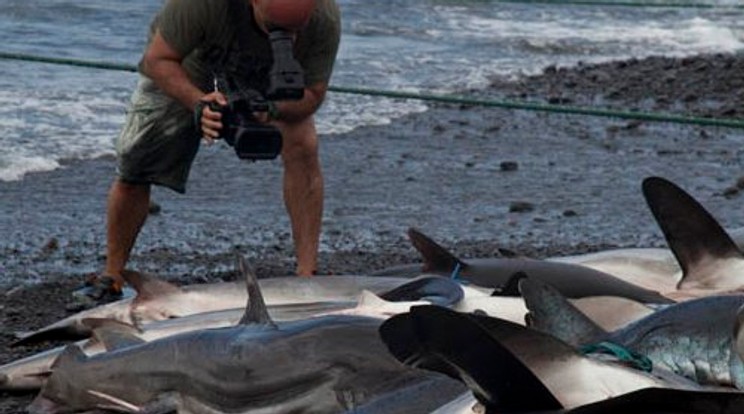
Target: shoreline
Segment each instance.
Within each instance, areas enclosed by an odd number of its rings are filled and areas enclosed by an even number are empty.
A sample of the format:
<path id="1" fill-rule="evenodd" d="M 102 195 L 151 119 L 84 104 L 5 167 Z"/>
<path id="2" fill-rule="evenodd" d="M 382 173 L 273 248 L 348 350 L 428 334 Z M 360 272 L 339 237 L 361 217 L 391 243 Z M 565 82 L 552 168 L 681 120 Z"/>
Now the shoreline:
<path id="1" fill-rule="evenodd" d="M 419 260 L 404 234 L 409 227 L 418 228 L 463 258 L 496 256 L 501 248 L 532 257 L 546 257 L 622 247 L 665 247 L 664 240 L 640 193 L 641 179 L 651 175 L 665 176 L 690 192 L 727 228 L 744 226 L 744 214 L 739 193 L 744 161 L 744 132 L 738 130 L 437 104 L 424 113 L 410 114 L 388 125 L 364 127 L 321 140 L 321 157 L 326 183 L 320 273 L 359 274 Z M 33 329 L 63 317 L 69 292 L 87 273 L 99 271 L 104 262 L 105 198 L 114 170 L 113 157 L 67 163 L 59 170 L 30 174 L 21 181 L 0 184 L 0 229 L 6 237 L 0 244 L 0 364 L 44 348 L 8 348 L 14 332 Z M 152 195 L 162 211 L 149 217 L 129 266 L 178 283 L 208 282 L 234 278 L 232 250 L 236 248 L 250 260 L 261 278 L 291 274 L 294 262 L 288 222 L 281 197 L 281 166 L 279 162 L 249 163 L 238 161 L 228 146 L 216 145 L 199 151 L 186 196 L 155 188 Z M 724 117 L 742 119 L 744 113 L 744 56 L 705 55 L 694 58 L 652 58 L 565 69 L 549 67 L 544 74 L 508 84 L 497 81 L 477 96 L 521 97 L 578 104 L 602 102 L 624 108 L 645 108 L 706 116 L 717 110 Z M 19 413 L 34 395 L 0 394 L 0 413 Z"/>

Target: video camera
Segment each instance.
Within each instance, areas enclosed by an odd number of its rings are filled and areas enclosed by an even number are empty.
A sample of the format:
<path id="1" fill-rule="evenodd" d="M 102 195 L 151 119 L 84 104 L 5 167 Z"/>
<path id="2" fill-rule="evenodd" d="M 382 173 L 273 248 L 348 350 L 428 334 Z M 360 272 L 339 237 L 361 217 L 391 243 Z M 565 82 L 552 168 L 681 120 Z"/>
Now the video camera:
<path id="1" fill-rule="evenodd" d="M 275 126 L 258 122 L 254 117 L 254 112 L 269 112 L 271 117 L 273 101 L 290 100 L 301 100 L 304 94 L 304 75 L 301 65 L 293 58 L 292 34 L 280 29 L 270 30 L 269 37 L 273 58 L 273 63 L 269 73 L 269 86 L 265 96 L 253 89 L 244 90 L 237 87 L 231 87 L 229 82 L 225 82 L 228 105 L 223 108 L 215 103 L 209 103 L 211 111 L 221 111 L 223 128 L 221 132 L 222 138 L 234 148 L 239 158 L 252 160 L 275 159 L 282 151 L 282 135 Z"/>

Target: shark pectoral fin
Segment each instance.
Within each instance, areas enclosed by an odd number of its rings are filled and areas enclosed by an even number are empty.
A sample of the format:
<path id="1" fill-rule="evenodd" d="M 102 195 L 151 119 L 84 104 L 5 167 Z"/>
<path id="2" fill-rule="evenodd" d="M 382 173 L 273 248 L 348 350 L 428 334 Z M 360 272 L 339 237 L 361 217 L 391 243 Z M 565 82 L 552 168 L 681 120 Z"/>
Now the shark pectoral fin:
<path id="1" fill-rule="evenodd" d="M 464 293 L 462 287 L 457 281 L 439 276 L 421 276 L 379 295 L 381 299 L 392 302 L 415 301 L 426 301 L 430 303 L 442 306 L 449 307 L 461 301 L 464 297 Z"/>
<path id="2" fill-rule="evenodd" d="M 135 302 L 141 302 L 173 294 L 182 292 L 181 288 L 173 284 L 155 277 L 151 275 L 139 272 L 128 270 L 123 270 L 122 276 L 128 284 L 132 286 L 136 292 Z"/>
<path id="3" fill-rule="evenodd" d="M 560 339 L 569 344 L 576 347 L 598 341 L 607 336 L 607 332 L 605 331 L 568 301 L 559 291 L 548 284 L 537 279 L 528 277 L 519 281 L 519 289 L 529 311 L 528 318 L 528 323 L 532 328 L 540 330 Z"/>
<path id="4" fill-rule="evenodd" d="M 461 379 L 473 392 L 480 402 L 497 412 L 557 410 L 563 408 L 561 404 L 536 375 L 497 339 L 486 331 L 476 318 L 444 308 L 435 306 L 420 306 L 412 309 L 414 331 L 421 343 L 457 371 Z"/>
<path id="5" fill-rule="evenodd" d="M 264 325 L 275 329 L 276 325 L 271 318 L 262 295 L 256 274 L 248 264 L 244 257 L 235 251 L 237 267 L 240 274 L 244 275 L 248 297 L 245 312 L 239 323 L 243 325 L 252 324 Z"/>
<path id="6" fill-rule="evenodd" d="M 139 336 L 143 331 L 134 326 L 123 322 L 110 319 L 100 318 L 87 318 L 82 320 L 82 323 L 87 326 L 92 330 L 94 338 L 104 345 L 107 351 L 125 348 L 131 346 L 137 345 L 147 342 Z"/>
<path id="7" fill-rule="evenodd" d="M 455 370 L 435 354 L 430 352 L 419 340 L 414 328 L 412 313 L 408 313 L 400 314 L 392 317 L 383 322 L 379 329 L 380 336 L 390 352 L 394 357 L 404 364 L 418 368 L 442 373 L 456 379 L 460 379 L 456 370 Z"/>
<path id="8" fill-rule="evenodd" d="M 455 273 L 455 269 L 461 269 L 468 266 L 462 261 L 450 252 L 419 231 L 413 228 L 409 228 L 408 235 L 414 247 L 421 255 L 424 261 L 423 272 L 442 273 L 450 274 Z"/>

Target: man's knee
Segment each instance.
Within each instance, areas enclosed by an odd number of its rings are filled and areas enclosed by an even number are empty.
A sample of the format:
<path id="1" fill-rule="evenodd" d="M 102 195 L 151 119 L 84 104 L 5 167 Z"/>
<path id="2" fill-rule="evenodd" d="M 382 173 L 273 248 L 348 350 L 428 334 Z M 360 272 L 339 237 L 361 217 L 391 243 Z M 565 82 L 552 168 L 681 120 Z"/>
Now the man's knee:
<path id="1" fill-rule="evenodd" d="M 112 185 L 111 189 L 111 193 L 119 197 L 131 198 L 132 197 L 148 197 L 150 192 L 151 185 L 147 183 L 135 183 L 123 181 L 117 178 Z"/>
<path id="2" fill-rule="evenodd" d="M 309 167 L 318 163 L 318 140 L 313 121 L 311 117 L 307 120 L 285 127 L 282 132 L 283 138 L 282 158 L 285 164 L 296 165 L 301 165 Z"/>

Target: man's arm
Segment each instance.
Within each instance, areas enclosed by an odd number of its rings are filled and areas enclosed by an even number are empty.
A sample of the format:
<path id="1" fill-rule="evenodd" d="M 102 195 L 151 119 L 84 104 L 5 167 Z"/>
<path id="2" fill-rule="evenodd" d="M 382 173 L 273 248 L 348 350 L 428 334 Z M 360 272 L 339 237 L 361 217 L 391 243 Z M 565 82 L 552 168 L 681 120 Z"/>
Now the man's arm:
<path id="1" fill-rule="evenodd" d="M 181 64 L 183 58 L 172 46 L 167 43 L 158 30 L 154 35 L 144 55 L 142 62 L 142 70 L 144 74 L 152 79 L 165 93 L 178 101 L 188 108 L 193 110 L 199 101 L 216 102 L 223 106 L 227 104 L 225 97 L 219 91 L 206 94 L 197 87 L 190 79 Z M 207 107 L 202 114 L 201 127 L 203 136 L 216 139 L 222 126 L 220 120 L 222 115 L 218 112 L 213 112 Z"/>
<path id="2" fill-rule="evenodd" d="M 303 98 L 297 101 L 281 101 L 276 103 L 277 110 L 279 115 L 279 121 L 291 123 L 303 120 L 314 114 L 318 109 L 324 100 L 328 87 L 328 82 L 319 82 L 305 88 Z"/>
<path id="3" fill-rule="evenodd" d="M 152 79 L 165 93 L 178 101 L 188 108 L 193 109 L 200 99 L 204 96 L 204 92 L 195 86 L 186 73 L 181 64 L 183 58 L 172 46 L 167 43 L 158 30 L 154 35 L 149 45 L 144 54 L 142 62 L 142 70 L 144 74 Z"/>

